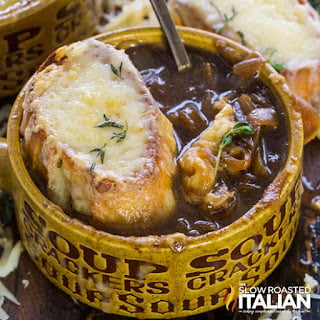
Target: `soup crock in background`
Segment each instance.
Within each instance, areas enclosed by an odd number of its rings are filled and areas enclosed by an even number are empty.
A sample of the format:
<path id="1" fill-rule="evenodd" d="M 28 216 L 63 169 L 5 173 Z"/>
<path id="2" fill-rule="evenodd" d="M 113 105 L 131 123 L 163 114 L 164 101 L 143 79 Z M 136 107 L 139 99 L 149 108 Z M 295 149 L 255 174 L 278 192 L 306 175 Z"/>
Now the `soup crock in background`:
<path id="1" fill-rule="evenodd" d="M 97 25 L 101 14 L 101 10 L 100 0 L 23 0 L 16 0 L 10 5 L 2 11 L 0 10 L 0 97 L 16 94 L 23 84 L 32 74 L 40 63 L 56 48 L 64 44 L 82 39 L 94 34 Z"/>
<path id="2" fill-rule="evenodd" d="M 14 105 L 9 119 L 7 140 L 2 139 L 0 151 L 0 187 L 13 194 L 18 225 L 25 248 L 38 267 L 49 280 L 73 297 L 84 303 L 110 313 L 141 318 L 165 318 L 182 317 L 204 312 L 223 306 L 227 290 L 235 293 L 231 298 L 237 298 L 239 285 L 256 286 L 268 276 L 278 265 L 288 249 L 295 234 L 300 214 L 301 184 L 301 159 L 303 147 L 303 128 L 300 116 L 293 106 L 293 99 L 283 79 L 268 65 L 264 65 L 261 72 L 261 77 L 263 81 L 279 99 L 287 117 L 289 141 L 288 156 L 283 169 L 268 188 L 260 202 L 238 220 L 225 228 L 196 237 L 189 237 L 178 233 L 164 236 L 126 237 L 110 234 L 96 229 L 68 216 L 57 206 L 51 202 L 39 191 L 30 177 L 23 161 L 20 146 L 19 128 L 22 115 L 21 104 L 24 98 L 25 88 L 20 92 Z M 137 28 L 98 36 L 97 39 L 121 48 L 144 43 L 166 43 L 160 28 Z M 180 35 L 185 43 L 215 53 L 215 41 L 224 39 L 212 33 L 188 28 L 179 28 Z M 250 51 L 229 40 L 223 40 L 245 58 Z"/>

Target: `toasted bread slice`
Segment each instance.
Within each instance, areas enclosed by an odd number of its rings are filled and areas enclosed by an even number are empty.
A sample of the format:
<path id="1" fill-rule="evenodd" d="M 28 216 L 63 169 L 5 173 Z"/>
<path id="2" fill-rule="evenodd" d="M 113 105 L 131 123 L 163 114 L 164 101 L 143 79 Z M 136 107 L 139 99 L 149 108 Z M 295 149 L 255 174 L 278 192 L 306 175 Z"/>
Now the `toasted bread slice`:
<path id="1" fill-rule="evenodd" d="M 172 181 L 175 170 L 174 160 L 176 149 L 172 125 L 162 113 L 142 80 L 140 75 L 125 52 L 93 39 L 62 47 L 52 54 L 33 77 L 27 86 L 23 106 L 24 110 L 21 131 L 25 153 L 31 169 L 41 177 L 49 198 L 66 210 L 72 210 L 87 216 L 92 216 L 93 224 L 114 230 L 135 232 L 140 229 L 145 229 L 166 221 L 174 209 L 175 201 L 172 185 Z"/>

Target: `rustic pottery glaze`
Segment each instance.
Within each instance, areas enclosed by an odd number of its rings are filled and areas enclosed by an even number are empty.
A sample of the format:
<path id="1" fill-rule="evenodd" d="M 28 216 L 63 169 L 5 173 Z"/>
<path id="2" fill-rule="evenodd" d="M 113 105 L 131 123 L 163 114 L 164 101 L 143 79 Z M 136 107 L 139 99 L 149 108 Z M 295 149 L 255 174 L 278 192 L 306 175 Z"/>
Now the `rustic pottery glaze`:
<path id="1" fill-rule="evenodd" d="M 85 38 L 94 34 L 97 25 L 101 14 L 101 9 L 99 4 L 100 0 L 28 0 L 18 1 L 11 1 L 9 7 L 0 9 L 0 97 L 16 94 L 24 82 L 28 79 L 43 60 L 56 48 L 64 44 Z"/>
<path id="2" fill-rule="evenodd" d="M 10 115 L 7 140 L 2 139 L 0 145 L 0 187 L 11 193 L 14 198 L 18 225 L 25 248 L 38 267 L 47 278 L 75 299 L 108 313 L 140 318 L 166 318 L 183 317 L 208 311 L 222 306 L 237 298 L 239 285 L 244 284 L 249 287 L 258 285 L 277 267 L 287 251 L 295 234 L 299 218 L 302 187 L 301 182 L 301 160 L 303 145 L 303 129 L 300 114 L 296 112 L 292 103 L 292 97 L 285 83 L 270 66 L 265 65 L 261 74 L 264 81 L 280 99 L 288 119 L 289 141 L 288 157 L 284 168 L 269 187 L 264 198 L 247 213 L 228 227 L 196 237 L 188 237 L 181 234 L 141 237 L 121 237 L 97 230 L 69 217 L 57 206 L 44 197 L 29 176 L 22 158 L 19 137 L 19 129 L 22 113 L 21 103 L 24 98 L 24 89 L 20 92 Z M 141 43 L 165 43 L 164 36 L 159 28 L 137 28 L 99 36 L 97 39 L 122 48 Z M 180 35 L 185 43 L 215 52 L 215 42 L 222 38 L 212 33 L 185 28 L 179 28 Z M 241 56 L 246 57 L 248 50 L 226 39 L 229 46 L 236 48 Z"/>

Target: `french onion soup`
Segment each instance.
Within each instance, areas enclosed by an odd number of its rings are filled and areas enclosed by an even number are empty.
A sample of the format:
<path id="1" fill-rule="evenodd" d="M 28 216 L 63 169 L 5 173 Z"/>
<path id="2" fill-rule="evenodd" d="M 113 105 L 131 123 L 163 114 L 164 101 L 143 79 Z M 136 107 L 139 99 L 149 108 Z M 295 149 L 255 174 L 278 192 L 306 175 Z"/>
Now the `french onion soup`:
<path id="1" fill-rule="evenodd" d="M 59 49 L 47 59 L 30 82 L 23 104 L 24 112 L 21 127 L 22 145 L 30 172 L 38 186 L 48 197 L 72 216 L 105 231 L 126 236 L 155 234 L 161 235 L 180 232 L 190 236 L 196 236 L 225 227 L 243 215 L 261 199 L 265 189 L 273 180 L 285 164 L 288 150 L 288 132 L 285 115 L 277 98 L 259 77 L 259 68 L 267 62 L 258 53 L 250 53 L 246 60 L 240 61 L 236 53 L 221 40 L 217 45 L 218 53 L 214 54 L 191 47 L 187 49 L 193 68 L 179 74 L 168 49 L 154 45 L 144 45 L 132 46 L 125 52 L 96 40 L 89 39 Z"/>
<path id="2" fill-rule="evenodd" d="M 278 72 L 284 76 L 289 87 L 293 93 L 299 96 L 298 108 L 301 113 L 304 124 L 304 134 L 305 142 L 312 140 L 316 135 L 320 138 L 320 61 L 319 57 L 320 43 L 320 15 L 310 4 L 308 0 L 244 0 L 240 1 L 234 0 L 170 0 L 169 5 L 177 24 L 210 31 L 232 39 L 252 49 L 260 52 Z"/>

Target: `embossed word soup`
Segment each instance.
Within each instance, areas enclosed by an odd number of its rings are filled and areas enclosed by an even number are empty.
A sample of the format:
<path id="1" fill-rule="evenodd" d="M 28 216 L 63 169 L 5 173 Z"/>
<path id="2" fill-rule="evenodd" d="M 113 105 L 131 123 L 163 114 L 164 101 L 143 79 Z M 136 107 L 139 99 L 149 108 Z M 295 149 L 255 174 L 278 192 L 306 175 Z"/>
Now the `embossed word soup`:
<path id="1" fill-rule="evenodd" d="M 7 0 L 0 0 L 0 97 L 10 96 L 17 94 L 22 87 L 38 67 L 53 50 L 65 44 L 83 39 L 96 33 L 96 28 L 100 20 L 102 13 L 101 1 L 91 0 Z"/>

